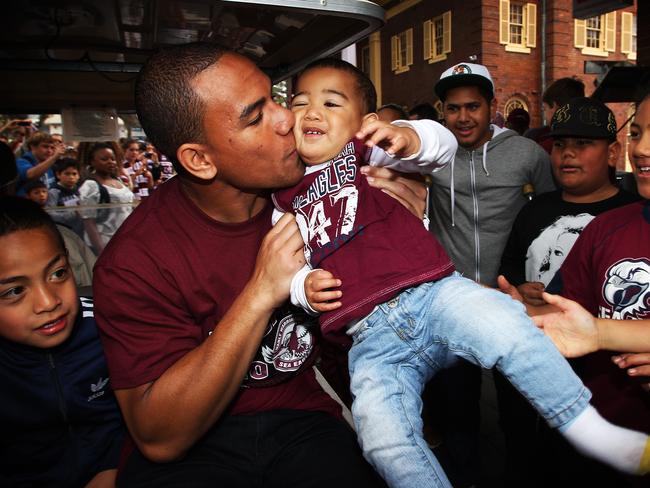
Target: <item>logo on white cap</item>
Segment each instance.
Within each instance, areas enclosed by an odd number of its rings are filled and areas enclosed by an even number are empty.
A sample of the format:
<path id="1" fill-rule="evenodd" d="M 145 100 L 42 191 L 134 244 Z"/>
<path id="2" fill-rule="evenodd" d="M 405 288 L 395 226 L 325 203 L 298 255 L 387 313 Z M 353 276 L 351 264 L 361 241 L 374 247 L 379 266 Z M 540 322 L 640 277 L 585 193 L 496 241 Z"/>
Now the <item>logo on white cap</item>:
<path id="1" fill-rule="evenodd" d="M 472 72 L 471 68 L 466 64 L 459 64 L 453 67 L 452 75 L 465 74 L 471 74 Z"/>

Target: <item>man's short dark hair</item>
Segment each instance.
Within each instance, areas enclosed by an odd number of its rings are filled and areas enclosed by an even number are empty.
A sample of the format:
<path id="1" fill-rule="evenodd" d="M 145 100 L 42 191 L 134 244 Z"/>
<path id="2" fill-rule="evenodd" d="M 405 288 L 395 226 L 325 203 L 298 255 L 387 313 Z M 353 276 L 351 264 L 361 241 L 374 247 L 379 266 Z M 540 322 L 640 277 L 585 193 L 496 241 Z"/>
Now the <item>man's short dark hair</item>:
<path id="1" fill-rule="evenodd" d="M 580 79 L 569 77 L 561 78 L 551 83 L 544 92 L 541 100 L 549 106 L 549 107 L 554 106 L 557 108 L 567 104 L 571 99 L 585 96 L 584 91 L 584 84 Z"/>
<path id="2" fill-rule="evenodd" d="M 439 120 L 438 113 L 434 106 L 427 102 L 425 102 L 416 105 L 409 110 L 408 114 L 411 116 L 415 115 L 419 119 L 427 119 L 437 121 Z"/>
<path id="3" fill-rule="evenodd" d="M 408 114 L 404 108 L 404 107 L 398 104 L 394 103 L 388 103 L 383 105 L 377 109 L 377 113 L 384 109 L 394 110 L 399 116 L 398 117 L 399 120 L 408 120 Z"/>
<path id="4" fill-rule="evenodd" d="M 53 169 L 55 174 L 63 171 L 69 168 L 73 168 L 79 171 L 80 167 L 78 161 L 73 158 L 65 157 L 58 160 L 55 164 Z"/>
<path id="5" fill-rule="evenodd" d="M 217 63 L 222 56 L 229 51 L 215 44 L 200 42 L 163 48 L 152 55 L 142 68 L 136 82 L 135 93 L 135 104 L 139 120 L 147 136 L 162 153 L 169 157 L 179 175 L 188 175 L 176 156 L 177 149 L 183 144 L 192 142 L 205 143 L 203 124 L 205 105 L 191 85 L 194 79 L 203 71 Z"/>
<path id="6" fill-rule="evenodd" d="M 47 212 L 42 209 L 37 203 L 25 198 L 13 196 L 4 196 L 0 198 L 0 238 L 18 231 L 44 228 L 48 230 L 52 233 L 61 249 L 65 251 L 65 245 L 62 237 L 55 223 Z"/>
<path id="7" fill-rule="evenodd" d="M 357 95 L 361 97 L 364 114 L 376 112 L 376 103 L 377 98 L 375 88 L 372 82 L 365 73 L 353 65 L 347 62 L 337 58 L 321 58 L 307 65 L 298 75 L 298 79 L 310 70 L 317 68 L 330 68 L 343 71 L 351 74 L 357 79 Z"/>

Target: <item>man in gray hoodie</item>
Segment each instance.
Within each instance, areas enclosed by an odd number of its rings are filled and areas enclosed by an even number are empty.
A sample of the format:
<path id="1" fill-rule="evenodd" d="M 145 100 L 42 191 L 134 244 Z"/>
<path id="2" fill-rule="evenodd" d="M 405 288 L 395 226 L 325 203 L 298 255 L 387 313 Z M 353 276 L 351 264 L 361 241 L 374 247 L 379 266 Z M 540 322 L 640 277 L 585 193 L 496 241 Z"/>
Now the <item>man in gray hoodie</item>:
<path id="1" fill-rule="evenodd" d="M 431 195 L 430 228 L 451 257 L 458 271 L 466 277 L 491 286 L 495 286 L 501 256 L 515 218 L 522 207 L 535 193 L 543 193 L 554 189 L 548 154 L 533 141 L 520 136 L 516 132 L 490 124 L 491 115 L 496 108 L 493 80 L 485 66 L 469 63 L 460 63 L 444 71 L 434 89 L 443 104 L 443 112 L 446 124 L 458 141 L 459 146 L 452 164 L 432 174 L 433 180 Z M 445 419 L 444 443 L 451 459 L 450 471 L 461 473 L 454 486 L 470 485 L 478 481 L 478 448 L 480 380 L 480 369 L 462 362 L 458 367 L 446 372 L 441 379 L 450 416 Z"/>

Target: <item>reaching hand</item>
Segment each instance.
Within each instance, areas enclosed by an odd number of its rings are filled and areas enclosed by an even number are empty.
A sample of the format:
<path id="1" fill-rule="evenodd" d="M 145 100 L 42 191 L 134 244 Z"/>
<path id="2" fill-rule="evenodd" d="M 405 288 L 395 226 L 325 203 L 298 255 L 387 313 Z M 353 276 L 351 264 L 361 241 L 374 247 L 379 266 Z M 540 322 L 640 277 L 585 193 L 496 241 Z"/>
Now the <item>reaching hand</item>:
<path id="1" fill-rule="evenodd" d="M 545 304 L 546 302 L 543 300 L 542 295 L 545 289 L 544 283 L 539 282 L 527 282 L 518 286 L 517 289 L 520 294 L 523 298 L 524 302 L 536 306 L 540 306 Z"/>
<path id="2" fill-rule="evenodd" d="M 650 352 L 645 353 L 628 353 L 612 357 L 613 362 L 620 368 L 624 369 L 627 368 L 627 375 L 634 377 L 644 378 L 641 387 L 646 391 L 650 392 Z"/>
<path id="3" fill-rule="evenodd" d="M 558 295 L 543 293 L 543 299 L 548 303 L 557 307 L 561 311 L 532 317 L 533 321 L 550 338 L 565 357 L 578 357 L 595 351 L 599 349 L 598 327 L 595 318 L 577 302 L 566 299 Z"/>
<path id="4" fill-rule="evenodd" d="M 325 312 L 333 310 L 341 306 L 341 301 L 332 301 L 339 299 L 342 295 L 341 290 L 333 290 L 341 285 L 341 280 L 337 279 L 329 272 L 321 269 L 317 269 L 309 273 L 305 279 L 304 287 L 307 299 L 312 308 L 318 312 Z"/>
<path id="5" fill-rule="evenodd" d="M 366 119 L 361 128 L 356 135 L 357 139 L 365 140 L 365 144 L 369 147 L 378 146 L 391 156 L 400 157 L 407 157 L 418 152 L 420 148 L 420 141 L 416 132 L 412 129 L 408 127 L 402 127 L 394 125 L 375 119 Z"/>

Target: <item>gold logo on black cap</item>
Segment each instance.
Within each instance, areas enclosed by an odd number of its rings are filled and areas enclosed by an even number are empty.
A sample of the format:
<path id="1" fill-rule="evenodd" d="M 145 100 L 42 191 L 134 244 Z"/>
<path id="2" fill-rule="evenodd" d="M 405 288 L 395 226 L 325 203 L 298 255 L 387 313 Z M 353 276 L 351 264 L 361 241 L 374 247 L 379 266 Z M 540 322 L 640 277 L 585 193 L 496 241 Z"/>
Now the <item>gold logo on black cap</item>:
<path id="1" fill-rule="evenodd" d="M 617 127 L 615 118 L 612 112 L 609 112 L 608 116 L 607 131 L 612 133 L 616 133 L 616 127 Z"/>
<path id="2" fill-rule="evenodd" d="M 569 103 L 556 111 L 554 115 L 553 114 L 552 125 L 567 122 L 571 118 L 571 114 L 569 113 L 570 107 Z"/>

